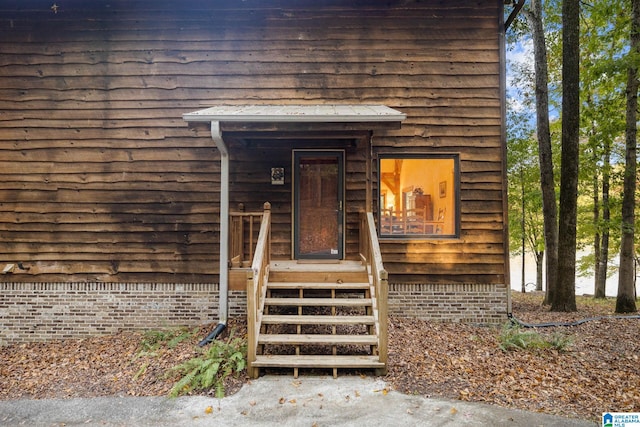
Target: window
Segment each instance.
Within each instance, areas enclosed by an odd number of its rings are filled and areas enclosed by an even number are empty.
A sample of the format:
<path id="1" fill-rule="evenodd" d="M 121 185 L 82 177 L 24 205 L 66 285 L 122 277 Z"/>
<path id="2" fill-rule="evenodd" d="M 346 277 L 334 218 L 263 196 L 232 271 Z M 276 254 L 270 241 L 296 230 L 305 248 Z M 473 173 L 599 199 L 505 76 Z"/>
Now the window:
<path id="1" fill-rule="evenodd" d="M 442 236 L 453 237 L 458 235 L 458 157 L 454 155 L 388 156 L 381 156 L 379 166 L 379 227 L 381 237 L 432 236 Z"/>

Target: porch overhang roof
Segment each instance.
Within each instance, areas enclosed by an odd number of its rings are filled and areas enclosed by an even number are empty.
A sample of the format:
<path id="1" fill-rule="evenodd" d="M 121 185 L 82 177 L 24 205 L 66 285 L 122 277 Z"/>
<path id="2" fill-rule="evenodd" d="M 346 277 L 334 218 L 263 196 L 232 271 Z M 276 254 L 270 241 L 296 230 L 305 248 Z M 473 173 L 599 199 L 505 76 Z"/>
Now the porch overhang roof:
<path id="1" fill-rule="evenodd" d="M 383 105 L 335 104 L 331 105 L 325 104 L 318 104 L 314 105 L 237 105 L 215 106 L 189 113 L 183 114 L 183 119 L 188 122 L 214 122 L 273 123 L 399 123 L 406 119 L 406 114 Z"/>

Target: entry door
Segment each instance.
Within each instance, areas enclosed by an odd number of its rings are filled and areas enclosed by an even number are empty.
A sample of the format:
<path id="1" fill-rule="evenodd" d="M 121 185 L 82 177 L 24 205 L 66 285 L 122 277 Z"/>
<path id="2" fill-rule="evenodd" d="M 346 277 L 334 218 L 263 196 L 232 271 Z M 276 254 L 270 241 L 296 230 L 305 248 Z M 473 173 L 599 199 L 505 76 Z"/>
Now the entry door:
<path id="1" fill-rule="evenodd" d="M 294 151 L 294 254 L 296 259 L 343 259 L 344 185 L 344 151 Z"/>

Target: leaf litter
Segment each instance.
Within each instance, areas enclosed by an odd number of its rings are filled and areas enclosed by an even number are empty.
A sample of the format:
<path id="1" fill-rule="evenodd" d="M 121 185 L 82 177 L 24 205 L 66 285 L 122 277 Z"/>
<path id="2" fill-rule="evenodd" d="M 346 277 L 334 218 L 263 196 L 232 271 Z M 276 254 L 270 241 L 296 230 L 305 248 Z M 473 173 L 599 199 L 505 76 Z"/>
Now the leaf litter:
<path id="1" fill-rule="evenodd" d="M 389 322 L 389 373 L 383 378 L 389 386 L 380 392 L 384 394 L 390 389 L 409 394 L 488 403 L 502 406 L 596 421 L 604 411 L 640 412 L 640 319 L 601 319 L 570 327 L 535 328 L 536 333 L 548 338 L 561 334 L 570 338 L 570 344 L 562 350 L 551 348 L 500 350 L 501 327 L 486 327 L 457 323 L 440 323 L 414 319 L 391 318 Z M 196 344 L 215 325 L 203 325 L 199 329 L 169 346 L 166 342 L 144 348 L 145 336 L 142 332 L 121 332 L 113 335 L 38 343 L 16 344 L 0 348 L 0 399 L 31 399 L 118 396 L 166 396 L 179 378 L 167 374 L 171 368 L 196 355 Z M 566 322 L 613 313 L 614 298 L 598 303 L 587 297 L 578 297 L 578 313 L 551 313 L 542 303 L 542 293 L 524 294 L 513 292 L 513 311 L 516 318 L 529 323 Z M 227 395 L 234 393 L 249 380 L 244 371 L 240 377 L 229 376 L 224 384 Z M 239 336 L 246 334 L 244 319 L 236 319 L 231 325 Z M 214 396 L 216 390 L 198 393 Z"/>
<path id="2" fill-rule="evenodd" d="M 562 351 L 551 348 L 538 348 L 504 351 L 500 349 L 501 329 L 460 324 L 435 324 L 431 322 L 412 319 L 393 319 L 390 323 L 390 365 L 386 380 L 397 390 L 403 393 L 489 403 L 509 407 L 595 421 L 600 420 L 602 412 L 610 411 L 625 412 L 640 412 L 640 319 L 603 319 L 584 323 L 578 326 L 541 328 L 532 330 L 549 340 L 560 334 L 570 337 L 570 344 Z M 595 303 L 589 298 L 581 296 L 577 313 L 549 313 L 548 307 L 541 305 L 543 294 L 522 294 L 513 292 L 513 310 L 516 317 L 529 323 L 556 322 L 568 322 L 585 318 L 612 314 L 615 300 Z"/>

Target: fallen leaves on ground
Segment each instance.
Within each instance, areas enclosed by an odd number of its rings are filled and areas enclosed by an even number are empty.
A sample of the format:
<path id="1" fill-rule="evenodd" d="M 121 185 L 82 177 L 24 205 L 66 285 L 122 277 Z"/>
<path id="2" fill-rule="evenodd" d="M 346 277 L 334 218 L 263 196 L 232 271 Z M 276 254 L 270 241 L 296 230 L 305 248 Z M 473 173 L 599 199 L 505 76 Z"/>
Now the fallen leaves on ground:
<path id="1" fill-rule="evenodd" d="M 501 351 L 499 347 L 500 329 L 459 324 L 442 324 L 410 319 L 391 319 L 389 331 L 390 338 L 389 371 L 386 380 L 397 390 L 404 393 L 490 403 L 510 407 L 596 421 L 605 411 L 634 412 L 640 411 L 640 319 L 604 319 L 591 321 L 578 326 L 538 328 L 537 332 L 546 337 L 561 334 L 568 336 L 572 342 L 566 350 L 540 349 Z M 577 313 L 550 313 L 547 307 L 541 305 L 543 294 L 525 295 L 514 293 L 514 315 L 527 323 L 570 322 L 586 318 L 612 314 L 615 301 L 610 299 L 606 302 L 580 305 Z"/>
<path id="2" fill-rule="evenodd" d="M 554 334 L 568 335 L 572 343 L 565 351 L 542 349 L 503 351 L 499 348 L 501 328 L 391 318 L 389 326 L 389 369 L 385 380 L 391 388 L 404 393 L 490 403 L 509 407 L 597 421 L 604 411 L 640 412 L 640 319 L 601 319 L 570 327 L 541 328 L 536 331 L 549 338 Z M 0 348 L 0 399 L 93 397 L 98 396 L 167 396 L 177 377 L 167 374 L 171 368 L 196 355 L 195 344 L 215 326 L 206 324 L 190 337 L 170 349 L 166 344 L 150 350 L 141 349 L 143 334 L 139 332 L 122 332 L 114 335 L 43 343 L 17 344 Z M 596 316 L 612 314 L 615 301 L 595 302 L 588 298 L 578 298 L 578 313 L 550 313 L 542 303 L 542 294 L 513 293 L 513 311 L 517 318 L 527 323 L 566 322 Z M 229 377 L 225 384 L 226 394 L 235 393 L 248 379 L 243 375 L 238 378 Z M 246 333 L 240 318 L 233 326 L 238 336 Z"/>
<path id="3" fill-rule="evenodd" d="M 117 334 L 83 339 L 54 341 L 39 343 L 16 344 L 0 348 L 0 400 L 30 398 L 34 399 L 112 396 L 166 396 L 179 378 L 171 369 L 197 355 L 197 343 L 213 329 L 216 325 L 204 325 L 186 339 L 173 346 L 165 342 L 151 349 L 143 347 L 144 337 L 143 332 L 121 332 Z M 234 378 L 230 376 L 224 384 L 228 395 L 238 390 L 246 380 L 245 376 Z M 230 330 L 235 329 L 235 333 L 240 336 L 246 334 L 246 327 L 240 322 L 232 322 L 222 336 L 226 336 Z M 210 395 L 215 395 L 215 390 L 211 390 Z"/>

